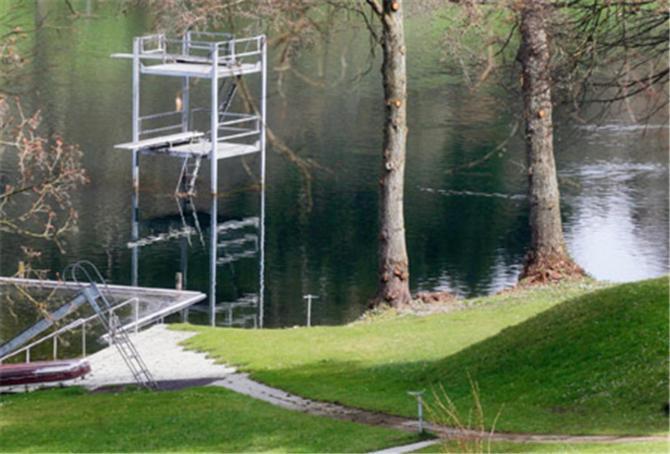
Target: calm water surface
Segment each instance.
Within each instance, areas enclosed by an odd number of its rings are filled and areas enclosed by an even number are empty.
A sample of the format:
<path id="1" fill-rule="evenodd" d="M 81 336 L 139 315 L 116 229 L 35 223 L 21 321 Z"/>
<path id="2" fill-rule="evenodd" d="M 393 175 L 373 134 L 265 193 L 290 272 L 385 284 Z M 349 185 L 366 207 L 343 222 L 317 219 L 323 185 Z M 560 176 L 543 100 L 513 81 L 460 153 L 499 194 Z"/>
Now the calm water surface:
<path id="1" fill-rule="evenodd" d="M 342 324 L 359 316 L 376 287 L 377 187 L 381 141 L 381 86 L 377 69 L 356 83 L 348 81 L 366 66 L 363 34 L 333 37 L 330 43 L 307 51 L 299 58 L 299 70 L 325 81 L 315 86 L 289 76 L 279 90 L 276 71 L 270 70 L 268 106 L 270 127 L 302 156 L 318 163 L 309 196 L 296 169 L 271 149 L 268 154 L 265 327 L 305 324 L 304 293 L 318 294 L 311 316 L 314 324 Z M 522 142 L 511 141 L 504 153 L 473 169 L 459 167 L 485 154 L 508 136 L 518 102 L 494 91 L 471 93 L 441 65 L 430 43 L 422 40 L 418 26 L 409 43 L 410 84 L 406 214 L 412 290 L 449 290 L 465 296 L 489 294 L 515 282 L 529 241 Z M 80 144 L 91 183 L 74 196 L 80 215 L 79 229 L 68 237 L 66 254 L 60 255 L 52 246 L 0 236 L 0 275 L 11 275 L 16 269 L 21 243 L 43 251 L 41 266 L 57 271 L 73 260 L 85 258 L 96 263 L 108 279 L 117 284 L 131 283 L 131 213 L 130 154 L 114 150 L 112 145 L 130 140 L 130 64 L 109 58 L 110 53 L 130 50 L 132 38 L 151 29 L 150 15 L 140 11 L 115 15 L 116 5 L 79 2 L 80 9 L 88 3 L 96 18 L 79 20 L 73 28 L 40 30 L 28 44 L 34 55 L 23 82 L 31 104 L 42 106 L 46 132 L 60 132 L 68 141 Z M 630 282 L 668 272 L 668 132 L 664 118 L 647 128 L 635 125 L 626 115 L 616 115 L 598 125 L 578 125 L 558 113 L 556 146 L 566 235 L 571 255 L 596 279 Z M 187 266 L 187 288 L 207 292 L 207 247 L 196 235 L 188 242 L 177 239 L 156 243 L 139 249 L 139 285 L 173 287 L 175 273 Z M 169 159 L 143 159 L 139 212 L 141 236 L 177 229 L 182 223 L 173 194 L 180 163 Z M 220 163 L 219 222 L 253 215 L 258 213 L 258 194 L 240 159 Z M 258 288 L 258 263 L 254 258 L 220 266 L 217 283 L 219 301 L 231 301 Z M 142 88 L 144 112 L 173 110 L 177 81 L 146 77 Z M 20 21 L 29 26 L 46 14 L 66 24 L 57 3 L 39 2 L 21 5 Z M 210 208 L 206 167 L 200 180 L 197 217 L 206 239 Z M 0 153 L 1 170 L 8 173 L 14 164 Z M 257 157 L 247 161 L 252 170 L 257 168 Z"/>

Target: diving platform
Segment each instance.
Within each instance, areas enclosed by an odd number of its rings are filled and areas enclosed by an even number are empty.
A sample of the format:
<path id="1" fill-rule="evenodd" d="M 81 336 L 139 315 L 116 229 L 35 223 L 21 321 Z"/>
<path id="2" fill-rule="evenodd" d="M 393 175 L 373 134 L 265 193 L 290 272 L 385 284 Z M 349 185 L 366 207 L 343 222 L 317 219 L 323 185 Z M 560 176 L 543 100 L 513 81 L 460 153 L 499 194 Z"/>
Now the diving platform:
<path id="1" fill-rule="evenodd" d="M 157 137 L 136 142 L 132 142 L 115 145 L 114 148 L 124 150 L 137 151 L 144 155 L 154 155 L 167 156 L 179 158 L 200 157 L 207 159 L 211 159 L 211 151 L 212 147 L 210 142 L 205 140 L 194 141 L 190 141 L 192 138 L 201 137 L 205 134 L 196 132 L 189 132 L 187 133 L 177 134 L 161 137 Z M 219 160 L 261 152 L 260 143 L 250 144 L 230 142 L 218 142 L 216 148 L 216 159 Z"/>
<path id="2" fill-rule="evenodd" d="M 264 35 L 242 38 L 237 38 L 227 33 L 189 31 L 178 39 L 161 34 L 153 34 L 134 38 L 132 52 L 111 54 L 113 58 L 127 59 L 132 62 L 132 134 L 131 141 L 118 144 L 113 148 L 132 152 L 132 179 L 135 190 L 139 190 L 139 155 L 153 155 L 180 158 L 184 161 L 175 194 L 193 196 L 201 159 L 213 161 L 260 153 L 260 179 L 264 184 L 265 172 L 265 116 L 267 43 Z M 141 82 L 144 76 L 161 76 L 181 79 L 181 89 L 175 91 L 175 111 L 141 113 Z M 259 99 L 250 112 L 234 112 L 234 103 L 240 77 L 260 75 Z M 212 195 L 217 193 L 218 179 L 217 165 L 210 165 L 210 186 Z M 208 91 L 209 105 L 195 105 L 194 100 L 204 98 L 191 92 L 196 89 Z M 193 84 L 191 79 L 208 79 L 210 84 Z M 239 107 L 245 108 L 250 100 L 246 99 Z"/>
<path id="3" fill-rule="evenodd" d="M 200 78 L 207 79 L 212 78 L 212 64 L 182 62 L 178 63 L 171 63 L 142 66 L 142 74 L 164 76 Z M 259 73 L 261 69 L 260 63 L 247 63 L 243 64 L 229 65 L 223 66 L 219 65 L 216 69 L 216 78 L 236 77 L 251 74 Z"/>
<path id="4" fill-rule="evenodd" d="M 130 154 L 133 187 L 132 238 L 128 245 L 133 249 L 132 283 L 137 282 L 139 248 L 165 239 L 180 238 L 188 242 L 194 231 L 189 228 L 140 238 L 138 221 L 140 185 L 140 157 L 145 155 L 182 159 L 174 193 L 180 201 L 192 200 L 196 195 L 196 182 L 201 175 L 201 164 L 208 160 L 210 194 L 212 198 L 209 234 L 209 309 L 213 325 L 215 320 L 217 266 L 230 266 L 239 260 L 257 258 L 259 262 L 259 306 L 263 308 L 264 269 L 266 146 L 267 46 L 265 35 L 238 38 L 229 33 L 188 31 L 183 36 L 171 37 L 163 33 L 134 37 L 131 52 L 111 54 L 111 57 L 129 61 L 132 66 L 132 131 L 128 139 L 113 148 Z M 257 156 L 260 204 L 260 217 L 218 224 L 218 174 L 220 165 L 230 165 L 233 157 Z M 175 99 L 174 110 L 145 112 L 146 108 L 140 101 L 143 93 L 157 77 L 167 77 L 180 82 L 168 96 Z M 246 89 L 241 103 L 236 96 L 243 77 Z M 256 232 L 234 232 L 245 227 L 253 227 Z M 194 215 L 197 233 L 200 228 Z M 262 314 L 259 318 L 262 327 Z"/>

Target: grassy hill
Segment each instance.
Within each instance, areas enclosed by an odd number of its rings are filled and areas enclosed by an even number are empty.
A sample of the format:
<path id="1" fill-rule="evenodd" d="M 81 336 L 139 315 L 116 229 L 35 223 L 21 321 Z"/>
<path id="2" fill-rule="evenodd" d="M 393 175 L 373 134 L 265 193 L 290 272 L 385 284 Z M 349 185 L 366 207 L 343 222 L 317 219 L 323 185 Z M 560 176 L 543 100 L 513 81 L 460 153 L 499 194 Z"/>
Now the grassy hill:
<path id="1" fill-rule="evenodd" d="M 667 431 L 668 420 L 662 409 L 668 398 L 668 279 L 663 278 L 597 290 L 584 283 L 537 289 L 529 289 L 468 302 L 469 309 L 425 317 L 399 317 L 346 326 L 253 331 L 196 327 L 202 333 L 187 342 L 191 347 L 209 352 L 220 360 L 240 366 L 261 381 L 307 397 L 410 416 L 415 415 L 415 402 L 405 393 L 418 389 L 437 390 L 440 383 L 465 416 L 472 404 L 469 376 L 478 383 L 484 411 L 489 421 L 502 408 L 497 428 L 501 431 L 610 434 L 641 434 Z"/>
<path id="2" fill-rule="evenodd" d="M 583 433 L 595 430 L 600 433 L 640 433 L 667 429 L 668 421 L 662 409 L 668 400 L 668 279 L 658 279 L 652 281 L 623 285 L 591 293 L 568 301 L 538 315 L 521 324 L 503 330 L 500 334 L 436 363 L 426 375 L 432 383 L 443 382 L 449 393 L 463 401 L 471 388 L 463 372 L 468 372 L 479 384 L 485 408 L 496 409 L 504 403 L 499 428 L 524 428 L 530 431 L 544 430 L 550 424 L 562 432 Z"/>

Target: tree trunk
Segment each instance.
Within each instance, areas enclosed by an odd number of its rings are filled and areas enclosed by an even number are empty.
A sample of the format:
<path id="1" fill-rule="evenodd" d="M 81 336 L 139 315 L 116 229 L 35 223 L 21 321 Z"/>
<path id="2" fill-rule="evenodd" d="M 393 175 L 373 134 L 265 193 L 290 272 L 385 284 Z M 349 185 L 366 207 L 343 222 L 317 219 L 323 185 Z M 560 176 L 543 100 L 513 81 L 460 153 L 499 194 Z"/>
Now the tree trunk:
<path id="1" fill-rule="evenodd" d="M 547 0 L 524 0 L 521 6 L 521 44 L 517 58 L 522 65 L 525 134 L 528 174 L 528 192 L 530 211 L 531 245 L 521 277 L 521 281 L 540 282 L 551 281 L 578 275 L 583 275 L 583 271 L 570 258 L 566 248 L 562 228 L 559 192 L 553 147 L 553 133 L 551 91 L 550 57 L 546 27 L 546 20 L 550 5 Z"/>
<path id="2" fill-rule="evenodd" d="M 382 4 L 377 3 L 377 13 L 381 21 L 383 32 L 382 36 L 383 58 L 382 70 L 385 105 L 385 115 L 382 164 L 380 184 L 380 236 L 379 259 L 379 286 L 373 305 L 384 303 L 395 306 L 409 303 L 411 299 L 409 288 L 409 271 L 405 237 L 403 202 L 407 128 L 406 121 L 406 68 L 404 26 L 402 6 L 402 0 L 384 0 Z"/>

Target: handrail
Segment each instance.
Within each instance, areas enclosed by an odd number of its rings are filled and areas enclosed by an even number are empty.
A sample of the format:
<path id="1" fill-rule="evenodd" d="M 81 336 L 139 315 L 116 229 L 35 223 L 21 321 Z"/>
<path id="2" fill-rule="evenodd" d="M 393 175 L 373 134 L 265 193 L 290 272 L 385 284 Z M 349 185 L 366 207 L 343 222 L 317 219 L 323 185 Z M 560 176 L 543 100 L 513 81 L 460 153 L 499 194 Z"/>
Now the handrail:
<path id="1" fill-rule="evenodd" d="M 55 331 L 23 347 L 0 358 L 0 362 L 23 353 L 27 352 L 28 363 L 30 357 L 29 352 L 32 348 L 59 335 L 64 332 L 73 330 L 94 320 L 100 316 L 98 314 L 94 314 L 85 318 L 80 318 L 71 322 Z M 132 303 L 139 303 L 139 298 L 135 297 L 132 297 L 117 305 L 113 306 L 112 311 L 113 312 Z"/>
<path id="2" fill-rule="evenodd" d="M 173 115 L 181 115 L 183 111 L 169 111 L 167 112 L 163 112 L 141 116 L 139 117 L 140 121 L 166 117 Z"/>
<path id="3" fill-rule="evenodd" d="M 252 130 L 247 132 L 237 133 L 239 134 L 225 135 L 227 136 L 221 135 L 219 138 L 219 142 L 221 142 L 225 139 L 226 140 L 234 139 L 238 138 L 247 137 L 255 135 L 260 134 L 261 131 L 257 129 L 258 130 Z"/>
<path id="4" fill-rule="evenodd" d="M 260 119 L 259 117 L 255 115 L 250 115 L 252 116 L 242 118 L 238 118 L 233 120 L 228 120 L 218 123 L 219 127 L 226 126 L 243 123 L 255 121 L 259 121 Z"/>

